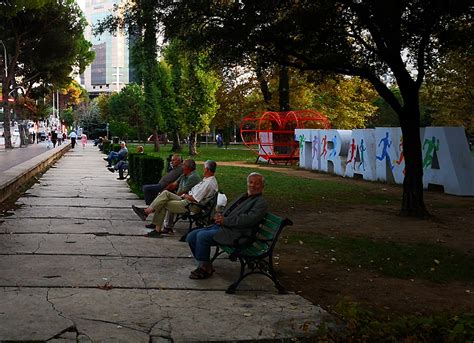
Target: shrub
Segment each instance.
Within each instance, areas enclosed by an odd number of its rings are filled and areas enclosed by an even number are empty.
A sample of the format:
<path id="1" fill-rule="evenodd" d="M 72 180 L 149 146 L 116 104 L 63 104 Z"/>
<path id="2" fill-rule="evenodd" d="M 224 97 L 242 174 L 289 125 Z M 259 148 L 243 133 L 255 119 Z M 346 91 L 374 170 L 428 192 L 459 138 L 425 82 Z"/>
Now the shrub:
<path id="1" fill-rule="evenodd" d="M 139 160 L 139 175 L 138 182 L 141 186 L 145 184 L 154 184 L 158 182 L 161 177 L 163 170 L 164 166 L 164 162 L 162 158 L 146 155 Z"/>
<path id="2" fill-rule="evenodd" d="M 103 142 L 103 147 L 102 151 L 104 154 L 108 154 L 110 151 L 111 146 L 111 142 L 110 141 L 107 141 Z"/>
<path id="3" fill-rule="evenodd" d="M 137 183 L 138 181 L 138 175 L 140 174 L 139 169 L 140 164 L 139 161 L 141 159 L 147 155 L 143 154 L 133 153 L 129 152 L 128 154 L 128 158 L 129 170 L 130 179 L 132 182 Z"/>

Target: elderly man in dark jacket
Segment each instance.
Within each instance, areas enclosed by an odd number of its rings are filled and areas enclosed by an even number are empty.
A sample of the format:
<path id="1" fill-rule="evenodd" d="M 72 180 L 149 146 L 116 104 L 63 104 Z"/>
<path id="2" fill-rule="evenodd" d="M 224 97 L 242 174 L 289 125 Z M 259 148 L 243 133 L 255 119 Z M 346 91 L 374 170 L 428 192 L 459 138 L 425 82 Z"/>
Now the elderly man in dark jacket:
<path id="1" fill-rule="evenodd" d="M 241 244 L 251 236 L 253 231 L 257 230 L 267 211 L 267 204 L 262 195 L 264 184 L 264 177 L 258 173 L 251 173 L 247 178 L 247 192 L 236 199 L 233 203 L 229 205 L 223 213 L 217 213 L 214 218 L 215 224 L 209 227 L 201 228 L 192 231 L 187 237 L 187 241 L 197 262 L 198 266 L 189 276 L 192 279 L 205 279 L 211 276 L 213 272 L 213 268 L 210 262 L 210 255 L 211 247 L 218 244 L 229 245 Z"/>

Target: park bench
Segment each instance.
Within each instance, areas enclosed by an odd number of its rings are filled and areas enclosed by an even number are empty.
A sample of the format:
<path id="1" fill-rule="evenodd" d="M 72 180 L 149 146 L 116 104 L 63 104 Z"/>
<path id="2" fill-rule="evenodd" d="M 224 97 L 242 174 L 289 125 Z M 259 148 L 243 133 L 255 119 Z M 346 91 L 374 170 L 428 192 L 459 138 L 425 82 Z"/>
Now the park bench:
<path id="1" fill-rule="evenodd" d="M 212 263 L 219 256 L 225 252 L 231 261 L 235 261 L 239 260 L 241 268 L 239 278 L 227 288 L 226 293 L 230 294 L 234 294 L 239 284 L 243 279 L 252 274 L 261 274 L 266 276 L 271 279 L 280 294 L 286 294 L 287 292 L 277 279 L 273 266 L 273 252 L 278 239 L 284 227 L 293 224 L 288 218 L 283 219 L 271 213 L 266 213 L 264 218 L 257 231 L 248 239 L 246 243 L 234 246 L 218 245 L 211 260 Z"/>
<path id="2" fill-rule="evenodd" d="M 204 199 L 199 203 L 190 203 L 186 205 L 186 213 L 178 214 L 174 222 L 175 223 L 179 220 L 187 220 L 189 224 L 188 225 L 188 230 L 180 239 L 181 242 L 185 242 L 187 236 L 194 228 L 199 227 L 204 227 L 210 225 L 213 217 L 213 213 L 215 210 L 217 202 L 218 192 L 208 198 Z"/>

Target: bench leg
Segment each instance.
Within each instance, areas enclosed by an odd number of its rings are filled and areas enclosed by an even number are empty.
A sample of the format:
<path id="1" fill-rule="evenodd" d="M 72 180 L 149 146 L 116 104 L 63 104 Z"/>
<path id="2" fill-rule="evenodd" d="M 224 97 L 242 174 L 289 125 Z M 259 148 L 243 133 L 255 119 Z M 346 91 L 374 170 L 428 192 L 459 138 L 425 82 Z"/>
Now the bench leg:
<path id="1" fill-rule="evenodd" d="M 193 230 L 192 226 L 193 224 L 192 220 L 189 218 L 188 217 L 189 223 L 188 231 L 178 240 L 181 242 L 185 242 L 188 234 Z"/>
<path id="2" fill-rule="evenodd" d="M 226 293 L 229 294 L 234 294 L 239 284 L 248 274 L 244 274 L 245 270 L 246 261 L 241 257 L 238 257 L 239 260 L 241 265 L 240 274 L 238 280 L 236 281 L 227 288 Z"/>
<path id="3" fill-rule="evenodd" d="M 239 277 L 237 281 L 230 285 L 226 291 L 226 293 L 230 294 L 234 294 L 238 286 L 243 279 L 252 274 L 260 274 L 264 275 L 273 281 L 274 284 L 277 289 L 279 294 L 288 294 L 287 290 L 281 284 L 278 280 L 275 273 L 273 267 L 272 258 L 271 254 L 268 258 L 252 260 L 248 260 L 244 258 L 239 256 L 238 258 L 241 264 L 241 268 Z M 246 265 L 251 270 L 245 274 Z"/>
<path id="4" fill-rule="evenodd" d="M 219 246 L 214 247 L 216 248 L 213 256 L 210 261 L 212 264 L 216 259 L 216 258 L 224 252 L 224 251 L 219 249 Z"/>

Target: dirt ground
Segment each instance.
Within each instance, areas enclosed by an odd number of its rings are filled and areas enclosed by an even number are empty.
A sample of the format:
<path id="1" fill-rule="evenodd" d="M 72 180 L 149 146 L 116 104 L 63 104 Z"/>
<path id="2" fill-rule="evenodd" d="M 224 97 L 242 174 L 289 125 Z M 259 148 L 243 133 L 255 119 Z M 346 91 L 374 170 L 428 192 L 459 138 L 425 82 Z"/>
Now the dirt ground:
<path id="1" fill-rule="evenodd" d="M 314 251 L 303 244 L 298 246 L 286 244 L 279 242 L 276 253 L 280 255 L 277 268 L 283 284 L 289 289 L 329 310 L 341 299 L 356 302 L 385 318 L 406 314 L 428 315 L 433 314 L 470 312 L 474 311 L 474 283 L 453 282 L 445 283 L 437 283 L 415 278 L 407 280 L 389 277 L 364 269 L 352 269 L 333 263 L 330 258 Z M 283 237 L 292 233 L 315 233 L 339 237 L 364 237 L 381 241 L 409 243 L 430 243 L 452 248 L 474 257 L 474 197 L 459 197 L 447 195 L 439 191 L 425 191 L 425 203 L 432 217 L 427 219 L 420 219 L 401 217 L 398 214 L 400 204 L 389 206 L 357 206 L 344 207 L 292 209 L 283 211 L 295 224 L 284 230 Z M 402 190 L 400 186 L 346 179 L 336 176 L 291 169 L 273 168 L 271 169 L 305 178 L 330 179 L 340 182 L 364 182 L 384 192 L 389 192 L 401 198 Z"/>

